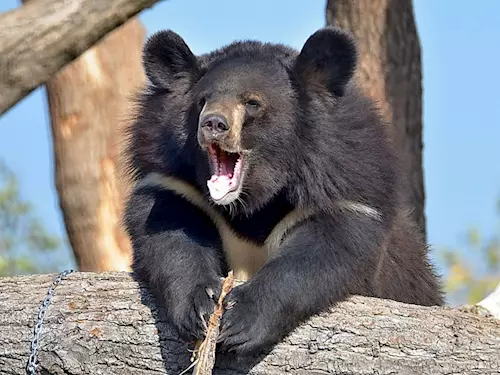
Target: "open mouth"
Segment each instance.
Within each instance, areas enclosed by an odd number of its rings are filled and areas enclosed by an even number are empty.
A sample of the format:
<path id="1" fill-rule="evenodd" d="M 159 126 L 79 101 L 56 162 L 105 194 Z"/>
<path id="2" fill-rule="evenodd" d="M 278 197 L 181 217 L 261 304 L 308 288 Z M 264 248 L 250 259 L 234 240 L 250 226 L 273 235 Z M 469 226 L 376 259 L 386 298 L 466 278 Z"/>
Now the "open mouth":
<path id="1" fill-rule="evenodd" d="M 226 204 L 237 198 L 242 178 L 243 164 L 243 154 L 229 152 L 221 149 L 219 145 L 215 143 L 211 143 L 208 147 L 208 152 L 213 174 L 207 184 L 211 196 L 217 203 Z"/>

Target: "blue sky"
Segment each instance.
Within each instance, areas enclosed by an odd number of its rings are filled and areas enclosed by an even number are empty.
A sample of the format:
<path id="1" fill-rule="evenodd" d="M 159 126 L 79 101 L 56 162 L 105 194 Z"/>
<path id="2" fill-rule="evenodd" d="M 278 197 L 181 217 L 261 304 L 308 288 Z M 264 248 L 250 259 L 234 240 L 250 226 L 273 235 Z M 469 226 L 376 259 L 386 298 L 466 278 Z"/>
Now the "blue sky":
<path id="1" fill-rule="evenodd" d="M 493 0 L 481 0 L 481 6 L 470 7 L 470 1 L 454 1 L 414 0 L 415 14 L 423 53 L 424 165 L 427 200 L 426 207 L 429 241 L 433 247 L 462 245 L 464 231 L 472 224 L 477 225 L 485 236 L 492 235 L 498 228 L 495 212 L 496 198 L 500 196 L 500 153 L 497 148 L 500 140 L 500 74 L 498 69 L 500 62 L 500 2 Z M 139 15 L 149 34 L 161 29 L 170 28 L 182 35 L 195 53 L 203 53 L 228 43 L 235 39 L 256 39 L 285 43 L 299 49 L 310 34 L 324 25 L 325 0 L 255 0 L 251 2 L 220 1 L 169 0 L 160 3 Z M 53 154 L 44 88 L 39 88 L 0 118 L 0 155 L 17 174 L 20 180 L 23 197 L 34 202 L 38 214 L 51 231 L 64 236 L 64 228 L 53 179 Z M 0 13 L 18 6 L 18 0 L 1 0 Z"/>

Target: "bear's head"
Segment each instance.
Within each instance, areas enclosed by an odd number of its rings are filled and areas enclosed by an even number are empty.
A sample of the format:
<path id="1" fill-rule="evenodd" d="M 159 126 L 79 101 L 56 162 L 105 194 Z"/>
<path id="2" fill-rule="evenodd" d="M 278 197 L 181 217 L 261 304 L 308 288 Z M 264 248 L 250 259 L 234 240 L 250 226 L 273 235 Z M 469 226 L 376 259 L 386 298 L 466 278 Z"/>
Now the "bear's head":
<path id="1" fill-rule="evenodd" d="M 147 119 L 141 125 L 163 130 L 144 129 L 141 137 L 144 154 L 155 155 L 157 172 L 188 175 L 192 172 L 192 178 L 210 197 L 216 204 L 228 206 L 240 203 L 239 207 L 249 213 L 260 207 L 291 183 L 291 173 L 304 154 L 300 149 L 304 137 L 308 136 L 305 128 L 311 124 L 303 120 L 314 118 L 314 108 L 328 106 L 342 96 L 356 66 L 357 53 L 353 38 L 343 30 L 329 27 L 320 30 L 310 36 L 300 52 L 281 45 L 251 41 L 236 42 L 206 55 L 196 57 L 182 38 L 172 31 L 161 31 L 150 37 L 144 48 L 143 62 L 150 85 L 142 100 L 142 117 Z"/>

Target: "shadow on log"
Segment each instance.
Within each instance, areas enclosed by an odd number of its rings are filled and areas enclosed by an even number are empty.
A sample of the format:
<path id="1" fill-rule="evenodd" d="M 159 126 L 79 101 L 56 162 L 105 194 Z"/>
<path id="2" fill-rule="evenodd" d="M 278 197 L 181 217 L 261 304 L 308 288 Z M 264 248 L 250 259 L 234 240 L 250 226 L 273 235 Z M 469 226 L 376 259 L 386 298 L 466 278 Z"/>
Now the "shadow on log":
<path id="1" fill-rule="evenodd" d="M 308 320 L 269 353 L 258 358 L 244 359 L 229 355 L 217 357 L 214 374 L 380 374 L 500 374 L 500 321 L 449 308 L 425 307 L 403 304 L 392 301 L 355 296 L 324 313 Z M 40 374 L 109 374 L 122 375 L 179 374 L 190 365 L 190 346 L 180 340 L 163 318 L 162 310 L 157 309 L 150 294 L 126 273 L 74 273 L 67 276 L 56 289 L 44 321 L 38 353 Z M 34 327 L 40 306 L 55 275 L 34 275 L 0 279 L 0 373 L 5 375 L 24 374 Z"/>

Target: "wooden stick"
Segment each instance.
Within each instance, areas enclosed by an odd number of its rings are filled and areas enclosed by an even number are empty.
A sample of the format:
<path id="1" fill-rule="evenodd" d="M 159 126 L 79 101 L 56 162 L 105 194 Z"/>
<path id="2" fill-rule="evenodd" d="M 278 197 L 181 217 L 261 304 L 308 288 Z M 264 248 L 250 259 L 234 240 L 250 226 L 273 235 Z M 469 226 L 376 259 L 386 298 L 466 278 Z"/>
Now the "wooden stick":
<path id="1" fill-rule="evenodd" d="M 205 338 L 202 342 L 198 341 L 192 358 L 194 368 L 192 375 L 211 375 L 215 362 L 215 353 L 217 340 L 219 333 L 221 319 L 224 311 L 223 302 L 224 298 L 231 290 L 234 284 L 233 271 L 230 271 L 222 284 L 222 290 L 216 306 L 213 313 L 210 317 Z M 183 372 L 183 373 L 191 368 L 191 366 Z"/>

